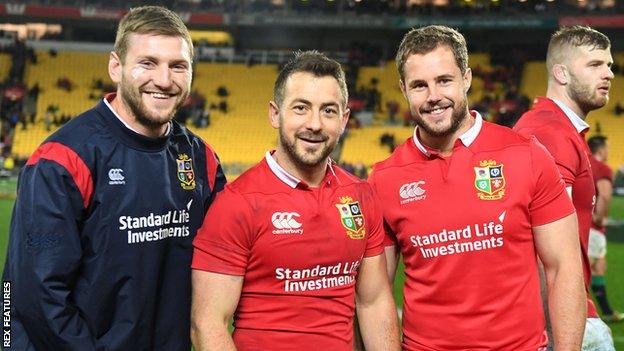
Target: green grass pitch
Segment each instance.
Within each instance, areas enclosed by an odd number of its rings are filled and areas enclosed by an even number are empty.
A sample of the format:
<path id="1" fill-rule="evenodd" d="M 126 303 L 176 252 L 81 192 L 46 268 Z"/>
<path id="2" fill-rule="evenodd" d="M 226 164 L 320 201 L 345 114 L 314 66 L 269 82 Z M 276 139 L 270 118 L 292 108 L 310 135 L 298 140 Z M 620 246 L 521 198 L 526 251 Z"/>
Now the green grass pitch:
<path id="1" fill-rule="evenodd" d="M 624 226 L 624 197 L 614 197 L 611 208 L 610 217 L 620 223 L 618 226 L 610 226 L 608 230 L 608 272 L 607 276 L 608 292 L 608 296 L 613 307 L 621 311 L 624 310 Z M 9 199 L 0 199 L 0 268 L 4 266 L 10 220 L 13 204 L 13 200 Z M 613 334 L 615 342 L 615 346 L 617 350 L 624 350 L 624 322 L 610 324 Z M 402 305 L 402 297 L 403 273 L 400 267 L 395 286 L 395 295 L 398 305 Z"/>

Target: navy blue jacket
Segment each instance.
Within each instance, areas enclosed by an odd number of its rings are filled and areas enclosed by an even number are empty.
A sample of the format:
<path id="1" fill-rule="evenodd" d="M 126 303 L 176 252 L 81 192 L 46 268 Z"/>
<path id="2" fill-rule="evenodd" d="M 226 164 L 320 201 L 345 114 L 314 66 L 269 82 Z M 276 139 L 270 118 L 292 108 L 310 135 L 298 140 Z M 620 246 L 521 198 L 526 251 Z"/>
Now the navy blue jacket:
<path id="1" fill-rule="evenodd" d="M 174 121 L 166 137 L 154 139 L 137 134 L 125 127 L 103 101 L 94 108 L 74 119 L 47 139 L 33 154 L 21 172 L 12 220 L 4 279 L 11 281 L 11 348 L 18 350 L 168 350 L 189 351 L 192 241 L 214 196 L 225 185 L 225 178 L 217 157 L 203 141 Z"/>

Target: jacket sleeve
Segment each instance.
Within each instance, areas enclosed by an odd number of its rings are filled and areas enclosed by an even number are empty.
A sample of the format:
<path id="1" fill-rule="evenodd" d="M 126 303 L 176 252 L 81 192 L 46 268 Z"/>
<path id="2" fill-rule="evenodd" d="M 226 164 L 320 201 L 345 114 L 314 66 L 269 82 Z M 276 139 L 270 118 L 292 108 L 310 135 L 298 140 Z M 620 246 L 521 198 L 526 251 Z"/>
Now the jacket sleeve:
<path id="1" fill-rule="evenodd" d="M 89 170 L 74 152 L 67 147 L 44 145 L 35 152 L 24 168 L 19 180 L 17 197 L 11 223 L 7 265 L 5 269 L 5 279 L 12 281 L 14 312 L 24 329 L 27 339 L 39 350 L 95 350 L 93 337 L 79 309 L 75 306 L 72 295 L 72 289 L 79 274 L 82 256 L 81 237 L 81 220 L 93 189 L 93 184 Z"/>
<path id="2" fill-rule="evenodd" d="M 205 143 L 206 165 L 207 175 L 210 191 L 204 195 L 204 211 L 206 212 L 214 200 L 217 193 L 221 191 L 225 186 L 227 181 L 222 167 L 219 158 L 209 145 Z"/>

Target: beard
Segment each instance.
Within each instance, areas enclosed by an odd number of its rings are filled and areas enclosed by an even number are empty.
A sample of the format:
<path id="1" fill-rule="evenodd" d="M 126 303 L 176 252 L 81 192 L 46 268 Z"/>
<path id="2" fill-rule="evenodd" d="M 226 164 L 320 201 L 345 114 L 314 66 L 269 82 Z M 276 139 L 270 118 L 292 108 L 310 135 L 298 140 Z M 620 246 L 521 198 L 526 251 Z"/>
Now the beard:
<path id="1" fill-rule="evenodd" d="M 141 88 L 137 88 L 122 75 L 122 81 L 120 85 L 120 91 L 121 97 L 126 103 L 134 115 L 138 123 L 146 127 L 151 128 L 159 127 L 170 122 L 174 117 L 178 110 L 184 103 L 189 94 L 188 91 L 181 91 L 174 106 L 171 111 L 163 116 L 149 111 L 142 98 Z"/>
<path id="2" fill-rule="evenodd" d="M 466 119 L 467 113 L 467 99 L 465 96 L 456 107 L 453 102 L 450 106 L 452 112 L 450 124 L 448 127 L 441 129 L 429 124 L 422 116 L 421 111 L 413 111 L 412 112 L 416 125 L 429 135 L 433 137 L 445 137 L 453 135 L 461 126 L 462 122 Z M 419 110 L 421 110 L 425 107 L 430 110 L 435 106 L 424 106 Z"/>
<path id="3" fill-rule="evenodd" d="M 580 109 L 586 113 L 590 111 L 598 109 L 606 105 L 608 101 L 608 95 L 604 96 L 599 95 L 595 88 L 593 90 L 589 84 L 584 84 L 577 79 L 574 75 L 571 75 L 571 81 L 567 88 L 568 94 L 578 105 Z"/>
<path id="4" fill-rule="evenodd" d="M 327 162 L 328 157 L 334 149 L 337 143 L 337 139 L 332 142 L 327 135 L 321 132 L 316 133 L 307 131 L 300 132 L 296 132 L 292 141 L 287 137 L 282 127 L 279 127 L 279 133 L 280 145 L 284 148 L 290 159 L 297 167 L 306 168 L 313 168 L 323 163 Z M 304 139 L 322 141 L 320 149 L 304 148 L 297 148 L 297 141 L 300 137 Z"/>

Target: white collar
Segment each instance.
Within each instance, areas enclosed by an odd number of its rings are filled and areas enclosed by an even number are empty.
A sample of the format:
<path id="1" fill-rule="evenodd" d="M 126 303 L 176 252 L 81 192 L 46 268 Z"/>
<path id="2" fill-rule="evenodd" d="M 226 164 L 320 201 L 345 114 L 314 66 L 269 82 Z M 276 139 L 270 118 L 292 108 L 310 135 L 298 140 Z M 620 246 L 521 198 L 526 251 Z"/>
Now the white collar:
<path id="1" fill-rule="evenodd" d="M 118 119 L 122 122 L 125 127 L 134 132 L 138 134 L 142 135 L 144 135 L 133 128 L 122 119 L 113 108 L 112 106 L 106 98 L 104 96 L 103 100 L 105 104 Z M 164 135 L 168 135 L 170 131 L 171 126 L 171 122 L 167 122 L 167 129 Z"/>
<path id="2" fill-rule="evenodd" d="M 296 188 L 296 186 L 302 181 L 294 176 L 290 174 L 278 164 L 276 160 L 273 157 L 271 151 L 267 151 L 265 155 L 265 159 L 269 167 L 274 174 L 283 182 L 292 188 Z M 332 162 L 329 158 L 327 164 L 330 171 L 335 177 L 336 175 L 333 169 Z"/>
<path id="3" fill-rule="evenodd" d="M 482 128 L 483 122 L 482 117 L 478 111 L 470 111 L 471 115 L 474 114 L 475 122 L 472 127 L 462 134 L 459 138 L 463 144 L 467 147 L 471 145 L 475 140 L 479 134 Z M 417 126 L 413 133 L 413 141 L 415 145 L 421 152 L 427 156 L 430 156 L 430 153 L 424 145 L 420 141 L 417 136 Z"/>
<path id="4" fill-rule="evenodd" d="M 578 133 L 582 133 L 585 130 L 590 128 L 590 126 L 571 109 L 566 105 L 562 102 L 556 99 L 552 98 L 550 99 L 563 111 L 566 116 L 574 126 Z"/>

